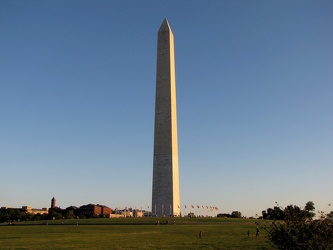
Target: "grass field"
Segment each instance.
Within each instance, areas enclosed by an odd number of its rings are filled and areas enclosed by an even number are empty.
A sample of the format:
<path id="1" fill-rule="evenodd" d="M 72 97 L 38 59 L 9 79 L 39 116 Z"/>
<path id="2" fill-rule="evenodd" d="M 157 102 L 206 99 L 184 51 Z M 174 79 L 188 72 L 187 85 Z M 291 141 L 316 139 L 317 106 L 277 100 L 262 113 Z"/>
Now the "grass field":
<path id="1" fill-rule="evenodd" d="M 169 219 L 169 224 L 166 224 L 166 219 L 160 219 L 160 225 L 155 225 L 155 221 L 159 218 L 129 218 L 125 219 L 92 219 L 70 220 L 63 220 L 39 222 L 22 222 L 12 226 L 4 224 L 0 225 L 0 249 L 271 249 L 272 247 L 265 236 L 265 232 L 261 229 L 259 237 L 255 237 L 255 220 L 245 219 L 198 218 L 193 219 L 183 218 L 175 218 Z M 199 232 L 202 231 L 202 238 L 199 240 Z M 247 236 L 247 230 L 250 230 L 250 237 Z"/>

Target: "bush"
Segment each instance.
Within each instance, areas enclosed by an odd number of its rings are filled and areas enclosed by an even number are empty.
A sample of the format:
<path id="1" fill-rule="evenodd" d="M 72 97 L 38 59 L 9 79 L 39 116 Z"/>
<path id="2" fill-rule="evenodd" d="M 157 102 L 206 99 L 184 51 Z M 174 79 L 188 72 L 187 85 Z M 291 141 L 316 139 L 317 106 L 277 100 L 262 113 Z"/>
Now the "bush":
<path id="1" fill-rule="evenodd" d="M 268 237 L 272 244 L 279 249 L 305 249 L 318 249 L 322 250 L 327 249 L 332 249 L 333 245 L 333 221 L 328 218 L 323 217 L 319 220 L 311 220 L 312 215 L 309 216 L 309 212 L 306 208 L 302 210 L 295 206 L 290 205 L 284 209 L 286 216 L 285 220 L 278 222 L 276 220 L 269 225 L 263 228 L 268 232 Z M 301 211 L 307 211 L 305 213 Z"/>

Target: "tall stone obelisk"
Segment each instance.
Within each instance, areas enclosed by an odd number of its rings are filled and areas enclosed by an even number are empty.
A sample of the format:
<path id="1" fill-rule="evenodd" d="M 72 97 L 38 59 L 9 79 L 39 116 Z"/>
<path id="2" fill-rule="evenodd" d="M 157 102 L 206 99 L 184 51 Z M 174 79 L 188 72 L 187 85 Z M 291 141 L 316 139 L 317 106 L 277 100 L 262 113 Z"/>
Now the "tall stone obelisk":
<path id="1" fill-rule="evenodd" d="M 175 61 L 174 56 L 174 37 L 167 19 L 164 20 L 158 32 L 157 61 L 156 86 L 155 117 L 154 146 L 153 171 L 152 204 L 152 214 L 159 216 L 180 216 L 180 211 L 179 173 L 178 166 L 178 145 L 177 124 L 176 101 Z"/>

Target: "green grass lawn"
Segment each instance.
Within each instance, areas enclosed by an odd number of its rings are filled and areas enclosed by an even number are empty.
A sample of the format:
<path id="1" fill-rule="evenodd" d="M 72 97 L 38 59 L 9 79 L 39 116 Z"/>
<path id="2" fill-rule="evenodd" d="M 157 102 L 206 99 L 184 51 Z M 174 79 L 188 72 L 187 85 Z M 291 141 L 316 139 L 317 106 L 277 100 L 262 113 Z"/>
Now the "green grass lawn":
<path id="1" fill-rule="evenodd" d="M 165 219 L 160 220 L 161 225 L 155 225 L 156 218 L 128 218 L 126 219 L 90 219 L 54 221 L 46 221 L 49 225 L 44 225 L 45 222 L 24 222 L 18 223 L 14 226 L 4 225 L 0 226 L 0 249 L 271 249 L 271 245 L 265 236 L 265 232 L 262 229 L 259 237 L 255 237 L 255 220 L 243 219 L 198 218 L 194 219 L 182 218 L 169 219 L 169 225 L 165 224 Z M 199 240 L 199 231 L 203 233 L 202 238 Z M 247 230 L 250 230 L 250 237 L 247 236 Z"/>

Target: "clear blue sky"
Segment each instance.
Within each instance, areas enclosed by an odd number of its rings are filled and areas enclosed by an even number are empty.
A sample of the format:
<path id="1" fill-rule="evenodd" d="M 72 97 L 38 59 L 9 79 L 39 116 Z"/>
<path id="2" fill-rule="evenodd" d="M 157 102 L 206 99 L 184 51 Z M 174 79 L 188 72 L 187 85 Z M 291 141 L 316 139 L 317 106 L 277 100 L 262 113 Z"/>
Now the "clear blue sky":
<path id="1" fill-rule="evenodd" d="M 33 1 L 1 0 L 0 8 L 0 206 L 20 207 L 27 204 L 37 208 L 50 206 L 50 199 L 55 196 L 60 207 L 93 203 L 104 204 L 112 208 L 129 206 L 147 208 L 151 201 L 157 32 L 164 18 L 168 18 L 175 37 L 179 148 L 180 183 L 182 207 L 192 205 L 217 206 L 220 212 L 230 213 L 237 210 L 248 216 L 260 214 L 262 210 L 274 206 L 276 201 L 283 206 L 291 204 L 302 206 L 308 201 L 314 201 L 317 210 L 329 210 L 328 204 L 333 202 L 333 32 L 333 1 L 256 1 L 241 0 L 219 1 L 155 1 L 151 0 L 101 1 Z"/>

